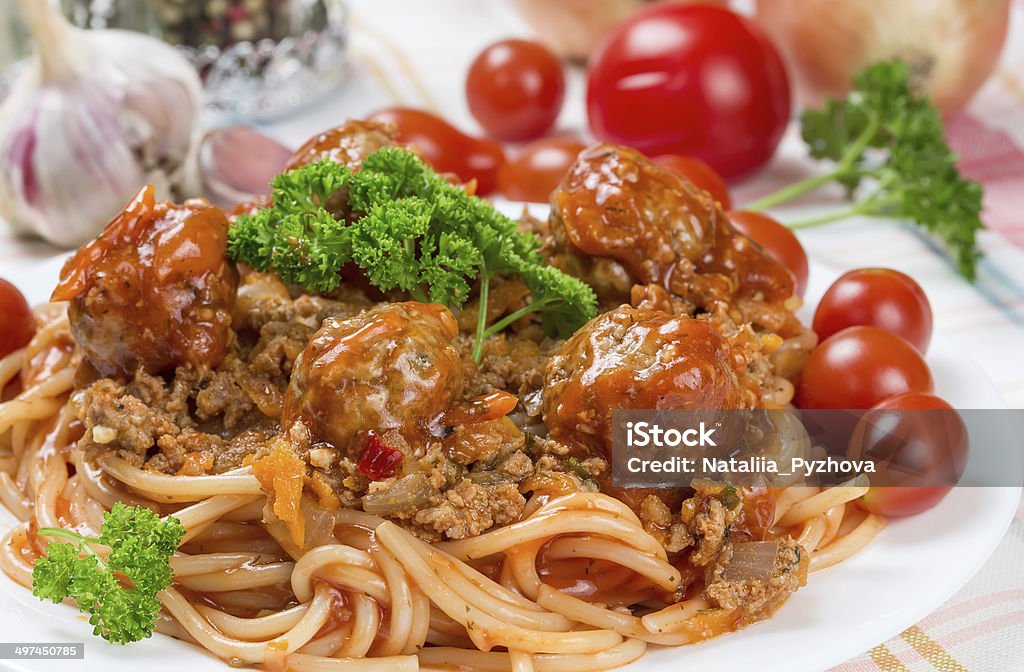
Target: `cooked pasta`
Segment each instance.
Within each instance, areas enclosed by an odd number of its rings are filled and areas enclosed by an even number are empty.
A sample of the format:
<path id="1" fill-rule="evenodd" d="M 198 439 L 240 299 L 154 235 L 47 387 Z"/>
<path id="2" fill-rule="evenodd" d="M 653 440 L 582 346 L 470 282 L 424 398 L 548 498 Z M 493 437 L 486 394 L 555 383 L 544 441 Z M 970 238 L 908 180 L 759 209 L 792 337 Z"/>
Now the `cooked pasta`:
<path id="1" fill-rule="evenodd" d="M 662 491 L 617 489 L 609 477 L 611 411 L 618 408 L 784 407 L 792 400 L 792 380 L 815 338 L 795 320 L 792 282 L 763 252 L 738 239 L 718 207 L 679 178 L 661 172 L 628 149 L 598 148 L 585 152 L 558 192 L 544 245 L 551 264 L 571 270 L 595 287 L 603 311 L 566 339 L 546 336 L 524 306 L 531 290 L 518 279 L 497 277 L 460 310 L 380 293 L 358 278 L 325 295 L 310 293 L 231 262 L 226 253 L 227 217 L 209 205 L 157 203 L 147 189 L 66 266 L 52 304 L 37 310 L 37 333 L 29 344 L 0 360 L 0 501 L 17 521 L 2 537 L 0 568 L 27 588 L 56 527 L 93 537 L 119 501 L 180 521 L 184 536 L 169 562 L 174 582 L 159 594 L 158 631 L 204 648 L 231 665 L 303 671 L 453 669 L 566 672 L 611 669 L 637 660 L 651 646 L 685 646 L 768 618 L 815 571 L 842 561 L 866 545 L 886 522 L 855 507 L 867 488 L 738 488 L 722 483 L 696 483 Z M 322 157 L 356 164 L 391 138 L 385 128 L 354 122 L 304 148 L 299 165 Z M 638 229 L 652 249 L 623 248 L 594 228 Z M 472 335 L 493 308 L 508 330 L 473 346 Z M 610 221 L 626 212 L 662 212 L 653 219 Z M 642 175 L 631 186 L 613 180 L 626 169 Z M 693 249 L 703 250 L 700 263 L 683 263 Z M 693 216 L 662 221 L 677 209 Z"/>

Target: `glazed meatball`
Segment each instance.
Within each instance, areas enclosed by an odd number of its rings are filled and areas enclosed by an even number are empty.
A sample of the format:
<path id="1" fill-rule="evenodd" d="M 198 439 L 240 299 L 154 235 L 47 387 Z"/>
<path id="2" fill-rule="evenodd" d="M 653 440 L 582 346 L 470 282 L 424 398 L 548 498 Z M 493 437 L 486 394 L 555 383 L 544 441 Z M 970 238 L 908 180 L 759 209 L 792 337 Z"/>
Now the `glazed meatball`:
<path id="1" fill-rule="evenodd" d="M 295 152 L 285 169 L 290 170 L 325 159 L 329 159 L 353 169 L 357 169 L 361 165 L 364 158 L 380 148 L 393 145 L 395 136 L 393 128 L 377 122 L 358 120 L 349 120 L 343 124 L 313 137 Z"/>
<path id="2" fill-rule="evenodd" d="M 183 365 L 214 367 L 222 360 L 232 340 L 231 322 L 238 280 L 236 270 L 225 257 L 229 222 L 221 210 L 204 202 L 193 201 L 180 205 L 156 201 L 153 188 L 145 187 L 96 239 L 82 247 L 65 265 L 52 301 L 71 301 L 68 311 L 71 329 L 90 364 L 103 376 L 132 376 L 138 369 L 148 373 L 159 373 Z"/>
<path id="3" fill-rule="evenodd" d="M 751 321 L 771 329 L 798 328 L 790 312 L 781 305 L 794 294 L 793 275 L 749 239 L 737 232 L 711 197 L 674 172 L 652 163 L 633 149 L 598 144 L 581 153 L 552 197 L 549 250 L 552 264 L 590 283 L 606 307 L 628 302 L 632 285 L 659 284 L 701 311 L 738 309 L 737 321 Z"/>
<path id="4" fill-rule="evenodd" d="M 552 437 L 582 453 L 611 458 L 612 414 L 613 409 L 734 408 L 753 406 L 757 398 L 740 382 L 740 374 L 746 366 L 746 360 L 733 350 L 708 322 L 684 316 L 623 306 L 599 316 L 583 327 L 559 349 L 546 368 L 543 396 L 543 417 Z"/>
<path id="5" fill-rule="evenodd" d="M 286 395 L 282 426 L 287 429 L 296 422 L 303 422 L 316 438 L 352 455 L 357 455 L 368 432 L 384 433 L 396 429 L 412 442 L 420 444 L 428 425 L 460 397 L 463 385 L 461 358 L 451 342 L 458 332 L 456 320 L 445 306 L 408 302 L 382 305 L 347 319 L 328 317 L 296 361 Z"/>

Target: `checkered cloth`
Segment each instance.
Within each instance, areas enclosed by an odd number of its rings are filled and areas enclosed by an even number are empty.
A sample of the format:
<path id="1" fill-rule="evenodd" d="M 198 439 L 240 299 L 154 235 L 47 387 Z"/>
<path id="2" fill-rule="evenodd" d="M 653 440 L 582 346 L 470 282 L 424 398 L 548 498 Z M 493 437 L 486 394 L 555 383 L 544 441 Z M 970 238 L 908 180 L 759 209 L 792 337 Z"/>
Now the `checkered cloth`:
<path id="1" fill-rule="evenodd" d="M 934 309 L 937 329 L 950 336 L 979 363 L 1012 408 L 1024 407 L 1024 219 L 1024 204 L 1024 0 L 1014 0 L 1011 30 L 1001 66 L 965 113 L 948 122 L 949 141 L 960 156 L 963 172 L 985 184 L 985 222 L 989 228 L 979 239 L 986 256 L 973 287 L 960 279 L 931 244 L 908 225 L 872 221 L 851 221 L 800 233 L 809 254 L 840 269 L 884 265 L 902 270 L 918 280 L 928 293 Z M 349 116 L 359 116 L 384 105 L 406 104 L 437 110 L 463 128 L 478 131 L 465 106 L 463 88 L 465 68 L 478 51 L 498 38 L 531 33 L 506 0 L 436 0 L 427 4 L 410 0 L 351 0 L 353 11 L 352 69 L 348 85 L 332 99 L 265 128 L 269 133 L 293 145 Z M 830 672 L 1024 671 L 1024 507 L 990 561 L 954 598 L 914 627 Z M 812 170 L 794 133 L 790 134 L 771 167 L 734 190 L 734 200 L 740 204 Z M 0 225 L 0 275 L 17 277 L 17 268 L 58 252 L 44 243 L 15 238 Z M 573 73 L 560 126 L 567 130 L 584 129 L 582 78 Z M 814 196 L 821 201 L 839 197 L 827 192 Z M 955 562 L 955 558 L 938 558 L 936 562 Z"/>

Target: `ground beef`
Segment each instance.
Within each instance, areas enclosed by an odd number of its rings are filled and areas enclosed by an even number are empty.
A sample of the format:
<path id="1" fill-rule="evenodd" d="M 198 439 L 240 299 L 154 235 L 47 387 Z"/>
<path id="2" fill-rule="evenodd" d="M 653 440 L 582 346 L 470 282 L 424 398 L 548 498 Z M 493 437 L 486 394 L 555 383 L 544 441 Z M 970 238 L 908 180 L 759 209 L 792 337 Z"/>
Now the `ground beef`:
<path id="1" fill-rule="evenodd" d="M 445 491 L 433 499 L 427 507 L 412 513 L 411 520 L 420 536 L 431 540 L 448 539 L 461 539 L 478 535 L 495 526 L 508 524 L 519 519 L 525 505 L 525 499 L 514 482 L 502 482 L 490 484 L 479 484 L 464 478 L 454 487 Z"/>
<path id="2" fill-rule="evenodd" d="M 641 502 L 640 517 L 646 531 L 659 540 L 668 552 L 676 553 L 693 545 L 694 539 L 684 524 L 677 520 L 673 520 L 672 512 L 662 499 L 655 495 L 649 495 Z"/>
<path id="3" fill-rule="evenodd" d="M 708 565 L 715 561 L 729 539 L 729 527 L 740 517 L 741 511 L 739 506 L 730 509 L 717 495 L 710 495 L 705 492 L 699 491 L 694 497 L 684 502 L 680 518 L 695 542 L 695 550 L 690 556 L 690 563 L 699 567 Z"/>
<path id="4" fill-rule="evenodd" d="M 723 608 L 742 610 L 741 625 L 767 618 L 794 592 L 806 583 L 808 560 L 806 552 L 795 540 L 788 536 L 775 541 L 751 542 L 742 545 L 730 546 L 721 553 L 715 565 L 709 572 L 704 595 L 715 605 Z M 748 544 L 775 545 L 775 557 L 770 576 L 750 577 L 731 570 L 731 565 Z M 760 550 L 772 550 L 770 546 Z"/>
<path id="5" fill-rule="evenodd" d="M 741 502 L 735 489 L 727 485 L 708 482 L 697 484 L 691 496 L 684 500 L 676 513 L 671 510 L 664 498 L 655 494 L 648 494 L 641 502 L 638 513 L 645 530 L 660 541 L 669 553 L 676 553 L 690 548 L 689 563 L 700 568 L 714 563 L 729 540 L 730 527 L 743 516 Z"/>
<path id="6" fill-rule="evenodd" d="M 80 443 L 89 460 L 113 453 L 136 466 L 171 474 L 187 471 L 194 475 L 202 473 L 219 473 L 239 467 L 247 455 L 252 454 L 271 436 L 276 421 L 243 412 L 245 407 L 252 408 L 251 400 L 239 398 L 232 404 L 225 401 L 231 395 L 222 395 L 217 388 L 205 387 L 211 381 L 223 381 L 223 376 L 193 369 L 181 369 L 170 387 L 160 379 L 140 372 L 130 384 L 108 379 L 96 381 L 78 396 L 78 413 L 87 429 Z M 227 418 L 245 417 L 246 428 L 238 434 L 203 431 L 204 421 L 214 419 L 213 426 L 227 427 Z M 222 396 L 224 417 L 208 415 L 199 409 L 204 406 L 209 411 L 209 397 Z M 197 410 L 191 415 L 188 408 L 194 405 Z M 195 400 L 206 397 L 206 403 L 200 404 Z"/>
<path id="7" fill-rule="evenodd" d="M 233 315 L 233 327 L 237 330 L 251 329 L 257 331 L 264 325 L 272 321 L 285 322 L 290 321 L 296 313 L 287 286 L 272 274 L 252 272 L 244 277 L 240 285 Z"/>
<path id="8" fill-rule="evenodd" d="M 479 396 L 498 390 L 505 390 L 517 395 L 523 407 L 530 416 L 540 416 L 540 394 L 543 387 L 543 373 L 548 361 L 561 344 L 560 340 L 543 338 L 539 339 L 531 334 L 498 334 L 487 341 L 479 366 L 472 360 L 473 336 L 464 332 L 454 341 L 463 357 L 465 393 L 467 397 Z"/>
<path id="9" fill-rule="evenodd" d="M 138 398 L 127 393 L 126 386 L 110 379 L 101 379 L 87 389 L 81 399 L 80 416 L 86 427 L 84 442 L 103 451 L 113 449 L 127 454 L 126 458 L 139 465 L 160 436 L 167 435 L 176 436 L 181 430 L 171 417 L 161 411 L 152 408 Z"/>

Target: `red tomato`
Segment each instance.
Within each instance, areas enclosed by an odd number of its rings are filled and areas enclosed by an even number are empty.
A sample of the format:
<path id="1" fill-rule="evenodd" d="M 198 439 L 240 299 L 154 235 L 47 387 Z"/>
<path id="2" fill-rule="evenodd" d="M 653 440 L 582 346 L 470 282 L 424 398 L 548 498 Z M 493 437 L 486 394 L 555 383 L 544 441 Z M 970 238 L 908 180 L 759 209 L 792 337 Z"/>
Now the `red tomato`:
<path id="1" fill-rule="evenodd" d="M 731 209 L 732 203 L 728 187 L 724 180 L 705 162 L 698 158 L 669 154 L 653 158 L 654 162 L 679 174 L 688 179 L 699 188 L 709 193 L 721 206 L 725 210 Z"/>
<path id="2" fill-rule="evenodd" d="M 557 56 L 545 47 L 535 42 L 519 39 L 507 39 L 489 46 L 476 57 L 469 70 L 466 82 L 466 95 L 470 111 L 490 136 L 511 141 L 530 140 L 541 136 L 555 123 L 563 103 L 565 91 L 565 79 L 561 63 Z"/>
<path id="3" fill-rule="evenodd" d="M 861 420 L 851 441 L 850 452 L 852 459 L 875 458 L 879 469 L 877 476 L 871 476 L 874 482 L 905 484 L 872 487 L 860 502 L 861 506 L 869 511 L 889 516 L 912 515 L 933 507 L 951 490 L 966 468 L 968 453 L 967 429 L 959 413 L 941 398 L 928 394 L 908 393 L 889 398 L 875 405 Z"/>
<path id="4" fill-rule="evenodd" d="M 372 480 L 379 480 L 393 477 L 397 471 L 403 459 L 404 455 L 401 451 L 388 446 L 378 434 L 371 432 L 357 462 L 357 471 Z"/>
<path id="5" fill-rule="evenodd" d="M 921 287 L 910 277 L 898 271 L 881 268 L 864 268 L 850 271 L 841 276 L 825 293 L 816 310 L 812 328 L 823 339 L 849 326 L 868 325 L 880 327 L 903 337 L 924 354 L 931 339 L 933 319 L 930 303 Z"/>
<path id="6" fill-rule="evenodd" d="M 552 193 L 558 186 L 569 168 L 586 145 L 578 140 L 567 138 L 544 138 L 528 145 L 500 168 L 498 175 L 498 191 L 511 200 L 546 203 Z"/>
<path id="7" fill-rule="evenodd" d="M 500 144 L 491 140 L 466 135 L 441 118 L 426 111 L 410 108 L 395 107 L 380 110 L 370 115 L 369 120 L 393 124 L 398 130 L 398 141 L 414 147 L 437 172 L 454 174 L 462 181 L 477 180 L 476 194 L 486 195 L 496 188 L 498 170 L 505 161 L 505 154 Z"/>
<path id="8" fill-rule="evenodd" d="M 760 245 L 772 257 L 789 270 L 794 276 L 797 295 L 803 296 L 807 286 L 809 271 L 808 259 L 805 251 L 795 234 L 788 228 L 772 218 L 758 212 L 744 211 L 729 211 L 728 217 L 735 228 Z"/>
<path id="9" fill-rule="evenodd" d="M 843 330 L 820 343 L 812 352 L 802 373 L 797 390 L 797 404 L 800 408 L 815 409 L 868 409 L 885 398 L 909 392 L 931 393 L 933 386 L 931 374 L 921 354 L 905 340 L 886 330 L 871 326 L 855 326 Z"/>
<path id="10" fill-rule="evenodd" d="M 28 344 L 35 332 L 35 321 L 29 305 L 20 291 L 12 284 L 0 277 L 0 359 Z"/>
<path id="11" fill-rule="evenodd" d="M 790 91 L 786 72 L 776 49 L 753 22 L 725 9 L 707 6 L 659 3 L 639 12 L 616 29 L 592 58 L 587 81 L 587 108 L 591 130 L 597 138 L 611 143 L 630 145 L 649 155 L 679 154 L 699 157 L 727 180 L 755 171 L 772 157 L 790 118 Z"/>

